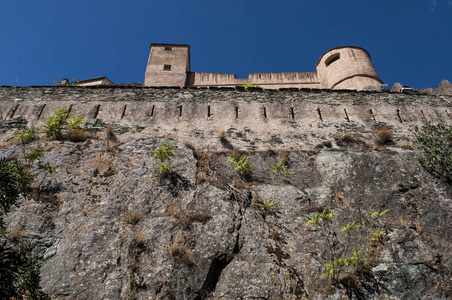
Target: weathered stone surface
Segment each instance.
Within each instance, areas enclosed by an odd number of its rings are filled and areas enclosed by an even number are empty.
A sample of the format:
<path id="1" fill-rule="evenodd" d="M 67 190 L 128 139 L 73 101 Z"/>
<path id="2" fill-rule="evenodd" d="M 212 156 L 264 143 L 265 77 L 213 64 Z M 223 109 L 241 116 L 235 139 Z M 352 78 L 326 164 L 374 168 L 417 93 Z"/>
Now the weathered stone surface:
<path id="1" fill-rule="evenodd" d="M 434 90 L 435 94 L 440 95 L 452 95 L 452 85 L 448 80 L 444 79 L 443 79 L 436 89 Z"/>
<path id="2" fill-rule="evenodd" d="M 396 93 L 400 92 L 403 87 L 403 85 L 401 83 L 397 82 L 396 81 L 391 89 L 391 92 L 398 92 Z"/>
<path id="3" fill-rule="evenodd" d="M 33 166 L 34 190 L 41 188 L 41 193 L 26 195 L 5 219 L 8 230 L 16 235 L 15 241 L 24 243 L 40 263 L 43 288 L 57 299 L 262 299 L 445 299 L 451 298 L 452 242 L 452 189 L 450 185 L 430 175 L 419 165 L 416 152 L 410 146 L 413 127 L 442 114 L 448 123 L 446 111 L 450 112 L 451 100 L 446 96 L 381 93 L 339 93 L 287 91 L 240 92 L 235 90 L 97 89 L 19 88 L 16 94 L 3 91 L 0 157 L 23 160 L 23 149 L 14 135 L 17 126 L 10 122 L 22 115 L 25 119 L 17 124 L 39 124 L 58 106 L 72 106 L 74 114 L 82 113 L 90 136 L 86 142 L 50 141 L 43 136 L 25 147 L 26 153 L 39 144 L 47 150 L 44 161 L 59 165 L 57 174 L 47 175 Z M 330 279 L 323 276 L 326 263 L 332 259 L 331 246 L 336 256 L 350 257 L 354 249 L 363 249 L 364 268 L 343 270 L 341 281 L 333 286 Z M 155 163 L 150 153 L 166 141 L 179 147 L 170 163 L 175 168 L 172 176 L 161 178 L 154 169 Z M 228 161 L 231 149 L 245 151 L 256 165 L 250 176 L 239 176 Z M 331 225 L 337 232 L 326 240 L 324 231 L 308 223 L 306 216 L 325 210 L 337 210 Z M 208 105 L 233 108 L 238 102 L 246 119 L 237 122 L 235 116 L 208 120 L 201 108 Z M 376 145 L 374 131 L 381 126 L 388 126 L 394 135 L 392 145 Z M 293 175 L 288 179 L 272 172 L 268 165 L 284 159 Z M 150 117 L 153 103 L 160 104 L 169 117 L 157 120 Z M 387 234 L 376 248 L 368 240 L 376 230 L 386 230 Z M 337 227 L 356 220 L 361 227 L 348 235 Z M 181 101 L 186 119 L 171 115 L 174 101 Z M 312 113 L 287 122 L 291 107 Z M 112 124 L 118 141 L 105 141 L 104 127 Z M 102 104 L 97 120 L 87 118 L 95 105 L 87 96 Z M 43 97 L 47 97 L 43 118 L 33 118 L 41 104 Z M 253 116 L 266 103 L 268 120 Z M 379 210 L 390 210 L 380 218 L 375 219 L 365 214 Z M 225 142 L 217 138 L 220 128 L 227 134 Z M 263 208 L 263 203 L 278 202 L 271 207 Z M 344 107 L 352 120 L 345 119 Z M 117 115 L 125 109 L 125 116 Z"/>
<path id="4" fill-rule="evenodd" d="M 164 139 L 142 138 L 120 144 L 115 152 L 108 152 L 103 140 L 89 140 L 81 144 L 39 141 L 48 150 L 45 160 L 59 165 L 59 173 L 43 178 L 36 169 L 36 185 L 43 179 L 44 196 L 22 199 L 19 205 L 6 219 L 8 230 L 22 226 L 21 237 L 41 263 L 42 287 L 59 299 L 122 299 L 133 297 L 140 299 L 204 299 L 208 294 L 217 299 L 304 299 L 335 299 L 341 295 L 369 299 L 428 299 L 445 293 L 441 288 L 450 276 L 452 266 L 451 247 L 451 188 L 428 174 L 418 165 L 414 151 L 401 149 L 390 152 L 343 150 L 337 148 L 309 153 L 292 152 L 288 155 L 290 170 L 296 172 L 289 180 L 272 173 L 266 165 L 279 155 L 265 152 L 253 155 L 250 160 L 257 164 L 249 183 L 241 181 L 227 162 L 228 154 L 216 154 L 207 160 L 212 170 L 203 183 L 195 176 L 204 162 L 184 145 L 172 142 L 179 146 L 172 164 L 177 177 L 172 179 L 158 178 L 150 152 L 163 143 Z M 306 215 L 325 208 L 338 211 L 333 220 L 333 227 L 356 219 L 362 226 L 348 243 L 346 234 L 338 231 L 338 242 L 345 252 L 360 248 L 370 249 L 368 238 L 375 225 L 366 214 L 381 208 L 390 210 L 379 222 L 389 232 L 367 276 L 360 287 L 340 285 L 332 289 L 322 273 L 329 256 L 327 242 L 320 231 L 306 222 Z M 0 148 L 0 155 L 19 158 L 22 154 L 19 145 Z M 276 205 L 264 211 L 254 204 L 262 199 L 279 201 Z M 128 214 L 135 209 L 141 214 L 136 224 L 127 223 Z"/>

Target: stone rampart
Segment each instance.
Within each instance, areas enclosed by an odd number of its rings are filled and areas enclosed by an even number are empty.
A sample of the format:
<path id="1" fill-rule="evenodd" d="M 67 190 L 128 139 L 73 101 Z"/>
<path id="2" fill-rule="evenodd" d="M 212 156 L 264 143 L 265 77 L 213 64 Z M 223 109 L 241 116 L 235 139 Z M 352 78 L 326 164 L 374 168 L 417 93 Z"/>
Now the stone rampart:
<path id="1" fill-rule="evenodd" d="M 39 125 L 59 107 L 70 107 L 71 115 L 82 116 L 87 127 L 98 128 L 110 124 L 118 128 L 125 128 L 127 132 L 145 136 L 162 136 L 196 144 L 199 148 L 221 149 L 225 146 L 219 142 L 218 133 L 224 130 L 236 149 L 308 149 L 325 140 L 332 140 L 339 135 L 347 133 L 359 134 L 365 141 L 373 140 L 375 130 L 380 126 L 388 126 L 395 135 L 396 141 L 401 142 L 410 137 L 415 126 L 420 126 L 427 121 L 441 117 L 448 123 L 452 122 L 452 96 L 442 96 L 390 93 L 294 89 L 269 90 L 234 88 L 201 88 L 189 89 L 167 88 L 117 87 L 100 87 L 96 88 L 80 87 L 1 87 L 0 92 L 0 115 L 3 129 L 18 119 L 24 119 L 30 124 Z"/>

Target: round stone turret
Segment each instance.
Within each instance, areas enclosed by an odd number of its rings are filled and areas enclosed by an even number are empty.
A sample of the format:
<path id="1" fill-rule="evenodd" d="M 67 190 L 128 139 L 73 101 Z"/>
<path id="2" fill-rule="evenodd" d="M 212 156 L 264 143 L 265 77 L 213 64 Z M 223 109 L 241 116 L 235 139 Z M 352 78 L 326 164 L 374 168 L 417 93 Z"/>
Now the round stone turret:
<path id="1" fill-rule="evenodd" d="M 344 46 L 331 49 L 323 54 L 318 61 L 316 65 L 321 88 L 336 89 L 367 90 L 378 90 L 378 85 L 383 83 L 379 77 L 374 67 L 368 52 L 362 48 L 350 46 Z"/>

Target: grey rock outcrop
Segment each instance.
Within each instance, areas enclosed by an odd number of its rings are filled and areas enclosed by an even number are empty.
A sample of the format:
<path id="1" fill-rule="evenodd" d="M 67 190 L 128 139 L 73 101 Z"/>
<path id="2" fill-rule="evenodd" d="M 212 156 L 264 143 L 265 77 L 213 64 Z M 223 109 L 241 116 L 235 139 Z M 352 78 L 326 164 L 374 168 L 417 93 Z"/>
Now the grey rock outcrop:
<path id="1" fill-rule="evenodd" d="M 427 299 L 449 295 L 452 264 L 452 233 L 450 222 L 452 215 L 452 187 L 427 174 L 417 162 L 414 151 L 400 148 L 373 151 L 348 148 L 334 148 L 327 150 L 288 152 L 286 156 L 293 176 L 288 179 L 271 173 L 267 165 L 282 157 L 278 152 L 254 152 L 249 159 L 257 165 L 248 181 L 241 179 L 227 161 L 230 155 L 226 152 L 196 152 L 177 142 L 176 158 L 171 161 L 175 176 L 158 178 L 150 151 L 163 144 L 163 138 L 132 139 L 118 146 L 116 152 L 107 151 L 107 144 L 101 140 L 89 140 L 81 144 L 66 142 L 40 142 L 47 149 L 46 160 L 59 165 L 59 173 L 44 178 L 36 169 L 36 184 L 42 183 L 42 195 L 23 198 L 18 206 L 6 219 L 8 229 L 21 228 L 21 238 L 41 263 L 42 285 L 46 291 L 59 299 L 268 299 L 336 299 L 347 296 L 354 299 Z M 328 278 L 322 277 L 327 262 L 331 259 L 329 243 L 336 243 L 337 251 L 345 257 L 354 249 L 364 249 L 367 269 L 358 271 L 349 268 L 350 279 L 332 287 Z M 361 226 L 351 238 L 339 230 L 332 240 L 326 241 L 321 230 L 307 223 L 306 216 L 325 209 L 339 212 L 333 219 L 333 229 L 356 219 Z M 378 228 L 388 231 L 379 247 L 369 246 L 369 236 Z M 0 148 L 0 156 L 21 158 L 20 146 L 11 145 Z M 380 209 L 390 210 L 377 221 L 365 214 Z M 263 208 L 257 204 L 275 200 L 277 205 Z"/>

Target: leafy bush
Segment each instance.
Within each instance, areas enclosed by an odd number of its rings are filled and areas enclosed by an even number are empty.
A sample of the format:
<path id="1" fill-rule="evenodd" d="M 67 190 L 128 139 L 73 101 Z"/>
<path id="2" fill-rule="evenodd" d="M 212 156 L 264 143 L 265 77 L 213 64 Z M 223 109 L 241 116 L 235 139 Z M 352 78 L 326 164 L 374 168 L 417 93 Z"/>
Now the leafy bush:
<path id="1" fill-rule="evenodd" d="M 82 117 L 77 117 L 73 116 L 69 120 L 69 112 L 70 112 L 68 108 L 64 107 L 65 108 L 59 108 L 55 111 L 53 116 L 50 117 L 44 121 L 44 130 L 47 135 L 53 139 L 59 140 L 63 138 L 63 129 L 67 126 L 73 131 L 80 130 L 76 134 L 72 133 L 72 137 L 78 141 L 80 141 L 82 135 L 79 133 L 82 132 L 80 128 L 83 124 Z M 84 134 L 82 139 L 86 140 L 86 134 Z"/>
<path id="2" fill-rule="evenodd" d="M 67 121 L 69 117 L 69 109 L 65 108 L 58 108 L 58 110 L 54 112 L 54 115 L 49 117 L 49 118 L 44 121 L 44 129 L 47 135 L 52 138 L 57 140 L 62 138 L 62 130 L 64 125 L 67 125 Z"/>
<path id="3" fill-rule="evenodd" d="M 252 173 L 252 169 L 257 165 L 253 163 L 251 163 L 249 161 L 250 156 L 244 154 L 239 157 L 238 157 L 237 153 L 233 152 L 233 157 L 228 159 L 228 162 L 231 163 L 235 170 L 241 175 L 246 175 Z"/>
<path id="4" fill-rule="evenodd" d="M 72 129 L 77 130 L 75 129 L 80 129 L 80 128 L 84 123 L 82 121 L 83 117 L 78 117 L 72 116 L 72 118 L 71 119 L 67 121 L 67 125 Z"/>
<path id="5" fill-rule="evenodd" d="M 366 256 L 361 255 L 365 248 L 359 249 L 353 249 L 352 254 L 348 250 L 352 241 L 360 243 L 356 239 L 352 239 L 351 232 L 362 227 L 357 223 L 357 220 L 350 222 L 346 225 L 339 225 L 340 231 L 347 233 L 347 242 L 340 242 L 337 238 L 339 232 L 332 227 L 333 217 L 339 212 L 335 211 L 328 211 L 324 208 L 323 212 L 306 216 L 308 224 L 311 224 L 321 231 L 321 235 L 325 241 L 327 246 L 326 261 L 324 268 L 323 276 L 331 279 L 333 284 L 341 283 L 348 278 L 355 277 L 359 270 L 364 270 L 364 262 L 376 251 L 369 251 Z M 384 245 L 384 238 L 387 234 L 386 230 L 382 229 L 378 226 L 378 222 L 374 222 L 371 226 L 376 228 L 369 238 L 367 244 L 375 250 L 380 245 Z M 376 212 L 365 214 L 372 218 L 378 218 L 390 211 L 379 208 Z M 363 248 L 368 240 L 362 240 Z M 342 250 L 341 244 L 347 250 Z M 365 223 L 371 224 L 369 221 Z"/>
<path id="6" fill-rule="evenodd" d="M 18 249 L 7 241 L 0 242 L 0 299 L 50 299 L 47 295 L 42 292 L 39 283 L 39 277 L 40 273 L 39 268 L 35 261 L 29 257 L 24 248 L 20 244 Z M 19 195 L 28 191 L 32 179 L 30 173 L 26 172 L 20 163 L 16 161 L 9 162 L 4 158 L 0 158 L 0 207 L 2 211 L 0 214 L 0 232 L 4 235 L 3 221 L 2 217 L 8 213 L 12 205 L 15 205 Z"/>
<path id="7" fill-rule="evenodd" d="M 26 251 L 22 245 L 20 245 L 18 250 L 8 246 L 4 242 L 0 246 L 0 299 L 50 299 L 50 297 L 41 291 L 39 284 L 40 278 L 40 271 L 36 261 L 29 257 Z"/>
<path id="8" fill-rule="evenodd" d="M 167 164 L 167 160 L 168 161 L 173 157 L 176 155 L 172 152 L 179 148 L 175 145 L 170 146 L 167 141 L 165 141 L 163 146 L 160 147 L 154 151 L 150 152 L 154 159 L 158 161 L 156 166 L 155 167 L 156 170 L 158 170 L 159 174 L 164 175 L 172 172 L 172 167 Z"/>
<path id="9" fill-rule="evenodd" d="M 14 134 L 15 136 L 19 137 L 22 143 L 25 144 L 30 142 L 35 139 L 36 131 L 33 125 L 30 127 L 24 127 L 19 131 Z"/>
<path id="10" fill-rule="evenodd" d="M 415 138 L 414 143 L 415 147 L 423 152 L 423 157 L 419 159 L 420 164 L 428 170 L 431 173 L 439 177 L 443 177 L 450 182 L 452 181 L 452 126 L 444 123 L 442 119 L 438 119 L 436 123 L 428 121 L 422 129 L 415 127 L 415 133 L 414 131 Z"/>
<path id="11" fill-rule="evenodd" d="M 29 188 L 32 178 L 30 173 L 26 172 L 20 163 L 16 161 L 7 161 L 6 158 L 0 158 L 0 209 L 2 210 L 2 214 L 0 216 L 0 231 L 3 231 L 3 221 L 2 216 L 8 213 L 12 205 L 15 205 L 16 201 L 20 194 L 27 192 Z"/>

